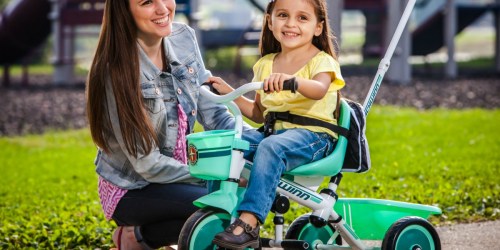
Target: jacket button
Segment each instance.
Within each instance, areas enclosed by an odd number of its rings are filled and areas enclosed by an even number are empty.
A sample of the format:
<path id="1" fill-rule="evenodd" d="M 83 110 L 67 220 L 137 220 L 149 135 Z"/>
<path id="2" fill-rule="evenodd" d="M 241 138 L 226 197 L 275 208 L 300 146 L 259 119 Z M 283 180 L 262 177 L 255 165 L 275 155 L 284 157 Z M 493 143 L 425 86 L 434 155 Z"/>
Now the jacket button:
<path id="1" fill-rule="evenodd" d="M 196 110 L 193 109 L 191 112 L 192 116 L 195 116 L 196 114 Z"/>
<path id="2" fill-rule="evenodd" d="M 188 72 L 191 74 L 193 74 L 194 70 L 192 67 L 188 67 Z"/>
<path id="3" fill-rule="evenodd" d="M 178 87 L 177 92 L 179 95 L 182 94 L 182 90 L 179 88 Z"/>
<path id="4" fill-rule="evenodd" d="M 160 94 L 160 92 L 159 88 L 155 88 L 155 90 L 156 94 Z"/>

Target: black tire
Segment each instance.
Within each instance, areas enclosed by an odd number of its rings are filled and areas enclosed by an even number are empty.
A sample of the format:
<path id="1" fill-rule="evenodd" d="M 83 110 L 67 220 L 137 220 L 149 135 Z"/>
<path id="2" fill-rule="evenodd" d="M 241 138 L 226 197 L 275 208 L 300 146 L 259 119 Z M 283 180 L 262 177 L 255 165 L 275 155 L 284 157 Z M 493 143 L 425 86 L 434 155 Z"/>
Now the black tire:
<path id="1" fill-rule="evenodd" d="M 181 231 L 178 244 L 178 250 L 201 250 L 216 249 L 216 246 L 211 242 L 216 234 L 223 231 L 230 223 L 231 216 L 226 212 L 210 210 L 204 210 L 202 209 L 197 211 L 188 218 Z"/>
<path id="2" fill-rule="evenodd" d="M 229 226 L 231 219 L 231 215 L 224 211 L 216 210 L 201 209 L 197 211 L 188 218 L 183 227 L 180 234 L 178 244 L 178 250 L 212 250 L 217 249 L 221 250 L 224 248 L 218 248 L 212 241 L 215 235 L 222 231 Z"/>
<path id="3" fill-rule="evenodd" d="M 335 229 L 329 224 L 323 227 L 319 228 L 314 227 L 309 221 L 310 214 L 305 214 L 294 220 L 290 226 L 285 236 L 285 240 L 286 239 L 304 240 L 309 243 L 309 249 L 314 249 L 314 243 L 318 243 L 320 241 L 325 244 L 331 237 L 335 233 Z M 340 237 L 336 239 L 336 243 L 341 242 L 341 238 Z"/>
<path id="4" fill-rule="evenodd" d="M 433 226 L 426 220 L 420 217 L 415 217 L 411 216 L 400 219 L 394 223 L 392 225 L 386 233 L 382 243 L 382 250 L 388 250 L 441 250 L 441 245 L 439 235 Z"/>

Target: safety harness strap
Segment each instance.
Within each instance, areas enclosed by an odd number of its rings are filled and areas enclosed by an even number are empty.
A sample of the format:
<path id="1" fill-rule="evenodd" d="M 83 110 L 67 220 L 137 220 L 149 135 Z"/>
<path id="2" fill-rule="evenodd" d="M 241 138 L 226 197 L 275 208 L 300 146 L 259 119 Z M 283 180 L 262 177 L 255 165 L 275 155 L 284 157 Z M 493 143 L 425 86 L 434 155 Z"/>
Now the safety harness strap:
<path id="1" fill-rule="evenodd" d="M 289 112 L 268 112 L 265 118 L 265 122 L 264 126 L 260 128 L 261 132 L 263 128 L 264 135 L 266 136 L 273 134 L 274 130 L 274 126 L 277 119 L 278 120 L 285 121 L 291 123 L 304 126 L 318 126 L 326 128 L 347 138 L 349 134 L 349 130 L 345 128 L 317 119 L 293 114 Z"/>

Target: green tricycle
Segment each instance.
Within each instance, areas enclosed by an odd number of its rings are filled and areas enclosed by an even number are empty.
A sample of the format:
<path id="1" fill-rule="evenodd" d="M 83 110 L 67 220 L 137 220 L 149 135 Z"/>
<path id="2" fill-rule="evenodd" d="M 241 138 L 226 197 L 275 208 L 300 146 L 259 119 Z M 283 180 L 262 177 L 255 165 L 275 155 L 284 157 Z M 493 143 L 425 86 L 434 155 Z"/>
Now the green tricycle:
<path id="1" fill-rule="evenodd" d="M 338 198 L 337 189 L 342 178 L 342 172 L 349 171 L 342 168 L 348 142 L 344 136 L 339 135 L 334 151 L 328 156 L 315 162 L 301 166 L 284 173 L 279 182 L 276 197 L 271 210 L 274 214 L 274 238 L 261 238 L 260 248 L 305 249 L 357 249 L 436 250 L 441 249 L 440 239 L 435 229 L 426 219 L 432 215 L 442 214 L 438 207 L 389 200 L 362 198 Z M 196 250 L 219 249 L 212 241 L 217 233 L 222 232 L 234 219 L 238 218 L 237 208 L 245 192 L 245 187 L 239 187 L 238 182 L 241 177 L 247 177 L 252 163 L 244 160 L 243 151 L 249 148 L 249 143 L 241 139 L 243 131 L 243 120 L 240 110 L 232 100 L 248 92 L 262 89 L 263 82 L 252 82 L 244 85 L 225 95 L 216 95 L 205 86 L 200 87 L 200 93 L 215 102 L 225 104 L 234 115 L 236 123 L 234 130 L 217 130 L 201 132 L 188 135 L 188 161 L 191 175 L 206 180 L 220 182 L 219 188 L 193 202 L 199 209 L 185 223 L 179 236 L 178 250 Z M 363 106 L 365 114 L 367 114 L 379 88 L 404 26 L 408 19 L 416 0 L 410 0 L 384 58 L 383 58 Z M 285 232 L 284 215 L 290 208 L 290 199 L 305 207 L 310 208 L 311 212 L 300 216 L 291 223 Z M 338 125 L 349 130 L 351 109 L 345 100 L 341 100 Z M 327 187 L 318 192 L 317 188 L 323 181 L 325 177 L 330 177 Z M 381 241 L 381 245 L 366 244 Z"/>
<path id="2" fill-rule="evenodd" d="M 315 162 L 301 166 L 283 174 L 278 185 L 276 198 L 271 211 L 274 213 L 275 235 L 274 239 L 261 238 L 261 247 L 292 249 L 406 249 L 412 250 L 421 249 L 429 250 L 440 249 L 440 240 L 435 228 L 426 220 L 430 215 L 442 213 L 438 207 L 379 199 L 338 198 L 336 191 L 342 177 L 342 167 L 348 141 L 345 137 L 339 136 L 335 149 L 329 156 Z M 219 249 L 212 242 L 215 235 L 225 229 L 238 216 L 237 209 L 245 191 L 245 187 L 238 187 L 240 176 L 247 177 L 252 163 L 243 159 L 243 150 L 248 149 L 249 143 L 241 139 L 243 131 L 241 112 L 232 100 L 247 92 L 263 88 L 260 81 L 246 84 L 223 96 L 218 96 L 212 93 L 205 87 L 201 88 L 200 93 L 219 103 L 225 103 L 234 115 L 237 123 L 235 130 L 215 130 L 196 133 L 188 135 L 188 159 L 191 175 L 202 179 L 220 181 L 220 188 L 196 200 L 194 204 L 201 208 L 186 221 L 180 235 L 177 249 L 186 250 Z M 311 209 L 311 213 L 302 215 L 294 220 L 284 235 L 284 215 L 289 209 L 289 199 Z M 341 100 L 339 125 L 349 129 L 350 117 L 350 107 L 345 100 Z M 382 248 L 365 246 L 365 240 L 382 240 Z M 327 175 L 331 177 L 328 186 L 319 192 L 315 191 Z M 349 245 L 344 247 L 343 241 Z"/>

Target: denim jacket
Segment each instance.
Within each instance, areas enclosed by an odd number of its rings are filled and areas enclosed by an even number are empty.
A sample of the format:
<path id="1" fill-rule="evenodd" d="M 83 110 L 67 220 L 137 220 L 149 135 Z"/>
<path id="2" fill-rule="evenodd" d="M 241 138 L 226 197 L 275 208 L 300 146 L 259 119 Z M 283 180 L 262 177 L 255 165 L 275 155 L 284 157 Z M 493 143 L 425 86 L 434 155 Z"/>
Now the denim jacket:
<path id="1" fill-rule="evenodd" d="M 173 151 L 177 140 L 178 122 L 177 104 L 180 104 L 187 116 L 188 122 L 188 133 L 192 132 L 196 119 L 206 130 L 221 129 L 234 129 L 234 120 L 225 106 L 216 104 L 208 100 L 199 94 L 199 87 L 211 75 L 210 71 L 206 70 L 203 62 L 193 29 L 184 24 L 174 23 L 171 35 L 163 39 L 164 50 L 172 73 L 163 72 L 154 65 L 139 46 L 140 78 L 143 98 L 152 124 L 156 133 L 159 143 L 148 155 L 140 154 L 136 157 L 128 154 L 121 134 L 115 100 L 110 84 L 106 85 L 107 106 L 113 131 L 109 133 L 108 141 L 111 150 L 109 154 L 99 149 L 95 161 L 97 173 L 106 180 L 124 189 L 134 189 L 141 188 L 151 183 L 163 183 L 186 182 L 194 183 L 201 181 L 190 176 L 187 165 L 181 163 L 173 159 Z"/>

